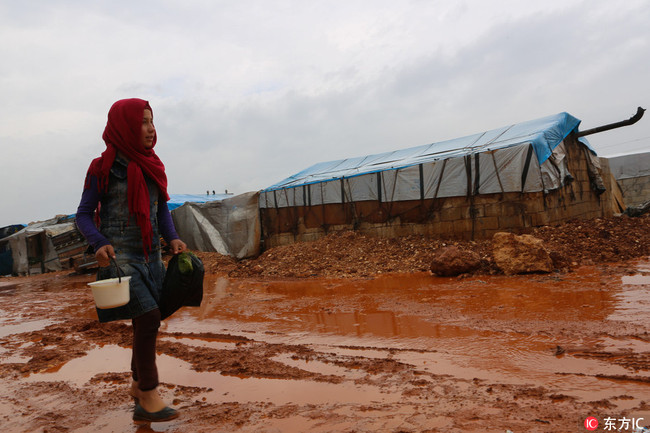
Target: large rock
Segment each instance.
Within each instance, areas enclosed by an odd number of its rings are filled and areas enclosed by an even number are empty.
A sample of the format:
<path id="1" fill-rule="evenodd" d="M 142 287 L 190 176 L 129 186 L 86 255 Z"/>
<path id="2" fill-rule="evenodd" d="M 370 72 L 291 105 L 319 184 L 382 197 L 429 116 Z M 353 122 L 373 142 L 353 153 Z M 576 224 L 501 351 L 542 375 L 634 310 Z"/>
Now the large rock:
<path id="1" fill-rule="evenodd" d="M 462 274 L 469 273 L 477 269 L 480 265 L 480 256 L 475 252 L 467 250 L 462 250 L 454 246 L 450 246 L 439 249 L 437 254 L 432 261 L 431 268 L 432 272 L 439 276 L 456 276 Z"/>
<path id="2" fill-rule="evenodd" d="M 493 249 L 492 253 L 495 264 L 507 275 L 540 272 L 551 272 L 553 269 L 553 263 L 549 253 L 544 246 L 542 240 L 529 235 L 515 235 L 511 233 L 499 232 L 494 235 L 493 240 Z"/>

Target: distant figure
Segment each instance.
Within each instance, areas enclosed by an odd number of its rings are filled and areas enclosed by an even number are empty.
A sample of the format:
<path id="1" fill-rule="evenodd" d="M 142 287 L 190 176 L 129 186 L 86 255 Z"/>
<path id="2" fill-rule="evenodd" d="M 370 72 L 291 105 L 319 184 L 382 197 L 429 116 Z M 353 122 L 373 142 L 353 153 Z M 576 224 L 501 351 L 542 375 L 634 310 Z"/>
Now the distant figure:
<path id="1" fill-rule="evenodd" d="M 158 303 L 161 295 L 165 269 L 161 256 L 160 235 L 166 240 L 174 254 L 182 253 L 187 247 L 177 234 L 168 207 L 167 179 L 164 166 L 153 149 L 157 140 L 151 107 L 147 101 L 139 99 L 124 99 L 114 103 L 108 114 L 108 121 L 103 134 L 106 150 L 90 164 L 76 218 L 78 228 L 95 251 L 95 256 L 100 267 L 97 274 L 98 281 L 118 277 L 118 265 L 122 275 L 130 276 L 130 302 L 124 306 L 97 310 L 99 322 L 131 319 L 133 336 L 131 365 L 132 379 L 130 393 L 135 400 L 133 420 L 137 422 L 167 421 L 178 417 L 178 412 L 165 404 L 157 391 L 159 383 L 156 361 L 156 341 L 161 319 Z M 99 230 L 94 224 L 94 215 L 97 210 L 100 222 Z"/>
<path id="2" fill-rule="evenodd" d="M 213 189 L 212 194 L 215 195 L 216 195 L 215 191 Z"/>
<path id="3" fill-rule="evenodd" d="M 225 190 L 225 194 L 228 194 L 228 190 L 226 188 Z"/>
<path id="4" fill-rule="evenodd" d="M 210 195 L 210 191 L 208 189 L 206 192 L 206 195 Z"/>

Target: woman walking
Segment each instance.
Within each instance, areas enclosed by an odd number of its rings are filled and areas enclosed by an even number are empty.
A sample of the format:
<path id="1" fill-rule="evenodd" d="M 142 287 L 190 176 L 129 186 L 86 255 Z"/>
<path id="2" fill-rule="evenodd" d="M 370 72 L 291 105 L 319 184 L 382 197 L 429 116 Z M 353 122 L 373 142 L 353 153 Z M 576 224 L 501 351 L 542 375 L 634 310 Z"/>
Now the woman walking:
<path id="1" fill-rule="evenodd" d="M 161 318 L 158 306 L 165 270 L 161 257 L 160 234 L 165 239 L 174 254 L 182 253 L 187 247 L 178 237 L 168 207 L 167 181 L 164 165 L 153 150 L 157 140 L 152 109 L 147 101 L 139 99 L 124 99 L 114 103 L 108 114 L 108 120 L 102 137 L 107 149 L 90 163 L 76 217 L 78 229 L 94 249 L 96 258 L 100 267 L 97 276 L 98 280 L 118 277 L 118 266 L 121 276 L 130 276 L 130 302 L 124 306 L 108 309 L 97 309 L 99 322 L 128 319 L 132 321 L 133 337 L 131 366 L 132 380 L 130 393 L 136 401 L 133 420 L 143 422 L 167 421 L 178 417 L 177 411 L 167 406 L 158 393 L 158 373 L 156 363 L 156 341 Z"/>

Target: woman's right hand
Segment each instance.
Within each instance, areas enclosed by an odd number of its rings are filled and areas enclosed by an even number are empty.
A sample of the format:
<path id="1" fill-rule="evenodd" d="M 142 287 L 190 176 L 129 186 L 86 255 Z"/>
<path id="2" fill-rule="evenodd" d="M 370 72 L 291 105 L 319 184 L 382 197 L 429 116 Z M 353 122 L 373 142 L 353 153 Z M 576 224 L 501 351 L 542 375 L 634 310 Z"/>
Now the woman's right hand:
<path id="1" fill-rule="evenodd" d="M 112 245 L 108 244 L 101 247 L 96 251 L 95 256 L 100 267 L 105 267 L 110 265 L 110 259 L 116 257 Z"/>

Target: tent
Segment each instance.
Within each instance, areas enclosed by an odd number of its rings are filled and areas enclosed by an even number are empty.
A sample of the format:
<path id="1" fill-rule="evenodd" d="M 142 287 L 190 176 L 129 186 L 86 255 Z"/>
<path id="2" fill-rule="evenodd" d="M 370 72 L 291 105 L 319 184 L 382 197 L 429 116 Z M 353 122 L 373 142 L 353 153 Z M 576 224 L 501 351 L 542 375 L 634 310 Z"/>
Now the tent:
<path id="1" fill-rule="evenodd" d="M 354 158 L 318 163 L 263 190 L 260 197 L 260 208 L 350 202 L 364 200 L 394 201 L 441 197 L 464 196 L 472 189 L 474 193 L 530 192 L 554 190 L 562 186 L 567 174 L 563 141 L 571 132 L 577 130 L 580 121 L 566 112 L 554 115 L 461 138 L 405 149 Z M 586 139 L 582 139 L 583 144 L 595 154 Z"/>
<path id="2" fill-rule="evenodd" d="M 604 193 L 598 157 L 584 137 L 576 138 L 580 120 L 563 111 L 557 114 L 455 139 L 383 153 L 318 163 L 262 190 L 259 203 L 264 234 L 270 245 L 307 238 L 319 231 L 326 232 L 333 228 L 357 228 L 364 224 L 402 225 L 406 221 L 429 225 L 435 221 L 436 210 L 442 206 L 460 207 L 458 202 L 452 205 L 443 199 L 460 198 L 470 200 L 468 212 L 476 212 L 476 198 L 498 195 L 494 200 L 503 200 L 503 194 L 548 194 L 570 184 L 578 174 L 569 169 L 570 158 L 581 161 L 573 171 L 584 171 L 586 183 L 596 186 L 596 195 Z M 419 215 L 414 222 L 413 214 L 417 207 Z M 276 239 L 281 234 L 287 235 L 283 241 Z M 456 221 L 461 218 L 456 211 Z M 470 231 L 474 238 L 474 226 Z M 431 226 L 424 231 L 431 232 Z"/>
<path id="3" fill-rule="evenodd" d="M 188 202 L 179 207 L 174 209 L 171 213 L 177 233 L 190 249 L 211 252 L 215 252 L 241 259 L 258 255 L 260 250 L 260 228 L 258 204 L 259 196 L 258 192 L 250 192 L 227 198 L 201 203 Z"/>
<path id="4" fill-rule="evenodd" d="M 609 165 L 612 173 L 621 188 L 626 206 L 637 206 L 650 200 L 650 152 L 622 155 L 608 158 Z"/>
<path id="5" fill-rule="evenodd" d="M 0 240 L 0 246 L 11 253 L 11 273 L 17 275 L 28 275 L 73 268 L 75 256 L 82 255 L 87 247 L 86 242 L 76 228 L 73 216 L 63 216 L 31 224 L 17 232 Z"/>

